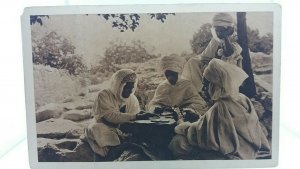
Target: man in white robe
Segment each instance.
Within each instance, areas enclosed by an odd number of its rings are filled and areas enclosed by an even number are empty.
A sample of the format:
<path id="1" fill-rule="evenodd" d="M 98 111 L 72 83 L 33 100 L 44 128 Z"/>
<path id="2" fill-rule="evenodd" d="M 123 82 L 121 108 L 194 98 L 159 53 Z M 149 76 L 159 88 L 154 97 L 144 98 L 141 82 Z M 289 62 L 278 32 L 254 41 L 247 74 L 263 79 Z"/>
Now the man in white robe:
<path id="1" fill-rule="evenodd" d="M 212 33 L 213 37 L 208 45 L 202 53 L 198 56 L 192 58 L 188 60 L 184 67 L 182 74 L 183 78 L 190 80 L 196 88 L 199 93 L 202 88 L 202 84 L 203 72 L 205 68 L 212 58 L 217 58 L 223 60 L 230 63 L 239 66 L 237 67 L 242 67 L 242 57 L 241 55 L 242 49 L 236 41 L 235 43 L 236 33 L 234 32 L 233 17 L 227 13 L 218 13 L 213 17 L 211 33 Z"/>
<path id="2" fill-rule="evenodd" d="M 204 71 L 204 77 L 207 84 L 203 86 L 204 94 L 207 98 L 212 100 L 214 104 L 198 121 L 193 123 L 183 122 L 175 127 L 176 136 L 174 137 L 169 145 L 170 150 L 171 150 L 176 158 L 184 158 L 194 153 L 195 155 L 195 149 L 200 154 L 207 151 L 213 151 L 222 155 L 228 159 L 254 159 L 257 157 L 259 150 L 270 151 L 270 147 L 266 137 L 263 132 L 253 105 L 249 98 L 239 92 L 239 87 L 248 76 L 242 69 L 218 59 L 212 59 Z"/>
<path id="3" fill-rule="evenodd" d="M 160 62 L 160 67 L 166 78 L 163 82 L 159 84 L 156 90 L 153 98 L 149 104 L 149 110 L 152 112 L 158 109 L 171 108 L 178 108 L 184 111 L 188 112 L 188 115 L 196 115 L 196 117 L 203 114 L 207 110 L 207 106 L 205 102 L 198 93 L 192 83 L 188 80 L 182 78 L 181 75 L 182 71 L 185 61 L 185 59 L 174 54 L 163 57 Z"/>
<path id="4" fill-rule="evenodd" d="M 106 156 L 111 148 L 117 146 L 121 144 L 121 140 L 125 135 L 119 129 L 119 124 L 125 123 L 137 119 L 145 119 L 151 116 L 148 114 L 137 114 L 140 112 L 140 108 L 138 100 L 134 94 L 137 84 L 137 77 L 136 73 L 132 70 L 128 69 L 122 69 L 113 74 L 110 87 L 99 92 L 98 96 L 95 100 L 93 108 L 94 120 L 88 127 L 85 131 L 85 136 L 93 151 L 98 154 L 104 157 Z"/>

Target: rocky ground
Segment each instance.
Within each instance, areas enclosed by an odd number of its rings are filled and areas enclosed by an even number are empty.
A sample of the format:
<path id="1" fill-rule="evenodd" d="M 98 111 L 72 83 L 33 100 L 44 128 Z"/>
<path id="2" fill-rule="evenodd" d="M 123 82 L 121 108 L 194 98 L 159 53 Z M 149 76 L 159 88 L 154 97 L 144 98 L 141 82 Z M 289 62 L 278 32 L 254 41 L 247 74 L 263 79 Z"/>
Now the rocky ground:
<path id="1" fill-rule="evenodd" d="M 95 97 L 100 90 L 108 86 L 108 81 L 104 81 L 103 83 L 95 85 L 88 86 L 82 91 L 77 94 L 63 100 L 47 104 L 39 107 L 36 111 L 36 121 L 38 153 L 39 161 L 59 161 L 80 162 L 102 161 L 103 159 L 94 153 L 86 142 L 80 139 L 80 137 L 83 133 L 83 129 L 91 122 L 93 116 L 91 110 Z M 146 103 L 152 98 L 156 87 L 163 78 L 163 76 L 157 72 L 156 66 L 158 62 L 158 59 L 153 59 L 143 64 L 128 64 L 118 65 L 122 68 L 130 68 L 135 70 L 139 77 L 139 88 L 136 94 L 141 102 L 142 108 L 146 108 Z M 258 94 L 256 100 L 252 100 L 260 120 L 263 129 L 271 144 L 272 132 L 272 84 L 265 81 L 259 76 L 255 76 L 255 78 Z M 270 71 L 265 71 L 259 75 L 263 75 L 269 78 L 270 74 Z M 130 155 L 130 152 L 126 152 L 128 153 L 127 157 L 118 158 L 125 160 Z M 260 68 L 258 66 L 255 70 Z"/>

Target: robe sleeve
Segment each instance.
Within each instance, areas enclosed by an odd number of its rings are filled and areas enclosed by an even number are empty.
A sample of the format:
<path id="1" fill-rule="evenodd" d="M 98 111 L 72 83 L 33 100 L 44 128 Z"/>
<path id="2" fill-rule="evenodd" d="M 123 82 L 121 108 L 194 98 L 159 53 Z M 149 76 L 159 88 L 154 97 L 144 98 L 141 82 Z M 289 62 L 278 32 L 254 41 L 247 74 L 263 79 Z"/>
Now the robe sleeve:
<path id="1" fill-rule="evenodd" d="M 140 112 L 140 106 L 139 102 L 137 98 L 133 93 L 130 97 L 130 99 L 127 105 L 128 109 L 129 110 L 125 112 L 128 112 L 130 114 L 136 114 Z"/>
<path id="2" fill-rule="evenodd" d="M 208 45 L 205 49 L 200 55 L 200 62 L 202 62 L 202 64 L 207 65 L 210 61 L 211 60 L 214 58 L 220 44 L 216 40 L 212 38 Z"/>
<path id="3" fill-rule="evenodd" d="M 168 106 L 168 102 L 169 102 L 167 91 L 166 91 L 167 89 L 163 83 L 164 83 L 164 82 L 158 86 L 156 90 L 153 98 L 150 102 L 148 107 L 148 111 L 153 112 L 156 106 L 157 107 L 161 107 Z"/>
<path id="4" fill-rule="evenodd" d="M 231 63 L 238 66 L 238 67 L 242 68 L 242 61 L 243 57 L 241 55 L 242 49 L 238 43 L 234 42 L 232 43 L 234 50 L 234 51 L 232 55 L 228 57 L 222 56 L 221 59 L 222 60 L 226 62 Z"/>
<path id="5" fill-rule="evenodd" d="M 186 88 L 186 91 L 184 95 L 183 101 L 180 107 L 184 108 L 188 108 L 192 109 L 199 115 L 203 115 L 208 109 L 208 107 L 206 103 L 203 99 L 198 93 L 195 87 L 191 84 L 190 86 Z"/>
<path id="6" fill-rule="evenodd" d="M 105 118 L 106 121 L 116 124 L 125 123 L 123 122 L 128 122 L 135 119 L 136 117 L 136 115 L 131 113 L 122 113 L 120 112 L 118 107 L 114 105 L 114 101 L 112 97 L 108 94 L 104 92 L 100 92 L 94 105 L 95 117 L 98 122 L 101 121 L 102 118 Z"/>

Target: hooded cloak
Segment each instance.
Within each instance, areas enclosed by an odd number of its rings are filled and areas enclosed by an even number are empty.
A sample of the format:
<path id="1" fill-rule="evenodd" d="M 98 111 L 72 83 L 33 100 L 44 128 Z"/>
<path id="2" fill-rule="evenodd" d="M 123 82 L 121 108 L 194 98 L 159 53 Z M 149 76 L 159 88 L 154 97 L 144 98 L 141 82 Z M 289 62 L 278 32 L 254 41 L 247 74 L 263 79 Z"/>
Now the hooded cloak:
<path id="1" fill-rule="evenodd" d="M 201 54 L 196 57 L 190 58 L 185 65 L 183 71 L 182 76 L 186 79 L 191 81 L 199 93 L 201 91 L 202 87 L 203 72 L 205 68 L 208 64 L 213 58 L 218 58 L 239 67 L 242 67 L 242 57 L 241 55 L 242 49 L 237 42 L 232 42 L 233 49 L 234 51 L 232 55 L 228 57 L 226 57 L 222 54 L 218 54 L 220 49 L 224 45 L 224 41 L 218 38 L 215 31 L 214 27 L 212 27 L 211 32 L 213 36 L 209 43 L 205 49 Z M 212 24 L 214 26 L 222 26 L 226 27 L 229 26 L 233 26 L 233 20 L 232 16 L 227 13 L 218 13 L 213 17 Z M 231 35 L 234 36 L 236 35 Z"/>
<path id="2" fill-rule="evenodd" d="M 166 56 L 161 59 L 160 66 L 163 71 L 167 70 L 171 70 L 179 73 L 179 77 L 178 75 L 178 80 L 175 85 L 171 85 L 166 79 L 160 84 L 158 86 L 156 90 L 153 98 L 150 102 L 148 107 L 150 111 L 154 111 L 155 107 L 171 107 L 190 108 L 194 110 L 198 115 L 202 115 L 207 109 L 207 106 L 204 100 L 200 96 L 195 88 L 190 81 L 183 79 L 180 74 L 183 68 L 184 62 L 185 61 L 183 58 L 176 55 L 169 55 L 171 56 Z"/>
<path id="3" fill-rule="evenodd" d="M 231 159 L 255 159 L 259 150 L 264 150 L 269 151 L 270 147 L 266 137 L 263 132 L 252 102 L 244 95 L 238 92 L 238 88 L 247 76 L 242 69 L 217 59 L 212 59 L 205 70 L 204 77 L 208 79 L 212 85 L 209 88 L 211 97 L 215 100 L 214 104 L 196 123 L 182 123 L 175 128 L 175 131 L 178 135 L 174 137 L 169 146 L 175 155 L 188 155 L 195 147 L 199 147 L 199 151 L 204 150 L 210 150 L 218 152 Z"/>
<path id="4" fill-rule="evenodd" d="M 134 94 L 137 84 L 137 77 L 134 71 L 127 69 L 122 69 L 113 74 L 111 80 L 111 84 L 109 88 L 101 91 L 98 95 L 94 103 L 93 110 L 94 118 L 94 122 L 91 124 L 89 126 L 85 133 L 92 148 L 95 152 L 102 156 L 106 156 L 108 150 L 110 146 L 116 146 L 120 144 L 120 137 L 122 137 L 122 132 L 118 129 L 118 125 L 122 123 L 128 122 L 136 118 L 136 114 L 140 111 L 139 102 Z M 122 90 L 126 83 L 127 82 L 133 82 L 135 83 L 133 91 L 128 98 L 122 98 Z M 120 112 L 120 108 L 124 106 L 126 107 L 124 114 Z"/>

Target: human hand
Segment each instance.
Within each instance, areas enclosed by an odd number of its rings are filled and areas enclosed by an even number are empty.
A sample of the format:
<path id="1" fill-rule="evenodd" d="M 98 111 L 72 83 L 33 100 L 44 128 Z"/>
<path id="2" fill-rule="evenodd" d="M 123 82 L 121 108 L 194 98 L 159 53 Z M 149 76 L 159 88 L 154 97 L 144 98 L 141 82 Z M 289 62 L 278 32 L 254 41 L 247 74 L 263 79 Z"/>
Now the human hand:
<path id="1" fill-rule="evenodd" d="M 223 39 L 227 38 L 233 34 L 234 32 L 234 28 L 231 26 L 226 27 L 220 26 L 216 26 L 215 29 L 216 33 L 218 37 L 218 38 Z"/>
<path id="2" fill-rule="evenodd" d="M 175 133 L 187 136 L 187 132 L 189 128 L 191 125 L 191 123 L 189 122 L 183 122 L 179 124 L 175 127 L 175 130 L 174 128 Z"/>
<path id="3" fill-rule="evenodd" d="M 147 120 L 152 117 L 158 117 L 159 119 L 159 116 L 153 113 L 145 112 L 144 113 L 140 113 L 136 114 L 136 120 Z"/>
<path id="4" fill-rule="evenodd" d="M 154 114 L 159 114 L 163 113 L 164 109 L 160 107 L 155 107 L 154 112 Z"/>
<path id="5" fill-rule="evenodd" d="M 194 122 L 198 120 L 199 119 L 199 115 L 194 112 L 191 110 L 183 110 L 184 118 L 185 121 Z"/>

